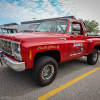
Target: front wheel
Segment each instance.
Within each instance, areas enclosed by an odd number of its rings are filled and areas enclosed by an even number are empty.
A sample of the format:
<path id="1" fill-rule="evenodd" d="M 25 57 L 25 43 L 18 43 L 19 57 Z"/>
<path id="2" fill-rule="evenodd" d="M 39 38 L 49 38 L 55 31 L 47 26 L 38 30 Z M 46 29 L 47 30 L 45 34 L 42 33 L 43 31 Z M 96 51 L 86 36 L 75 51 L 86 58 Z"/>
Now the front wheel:
<path id="1" fill-rule="evenodd" d="M 98 62 L 99 53 L 98 55 L 98 50 L 96 49 L 94 49 L 92 53 L 87 56 L 87 62 L 92 65 L 96 64 L 97 60 Z"/>
<path id="2" fill-rule="evenodd" d="M 51 83 L 55 78 L 57 74 L 58 66 L 58 65 L 55 59 L 51 57 L 47 56 L 42 56 L 44 57 L 40 57 L 35 63 L 33 67 L 33 77 L 37 84 L 38 82 L 38 85 L 43 86 L 45 86 Z"/>

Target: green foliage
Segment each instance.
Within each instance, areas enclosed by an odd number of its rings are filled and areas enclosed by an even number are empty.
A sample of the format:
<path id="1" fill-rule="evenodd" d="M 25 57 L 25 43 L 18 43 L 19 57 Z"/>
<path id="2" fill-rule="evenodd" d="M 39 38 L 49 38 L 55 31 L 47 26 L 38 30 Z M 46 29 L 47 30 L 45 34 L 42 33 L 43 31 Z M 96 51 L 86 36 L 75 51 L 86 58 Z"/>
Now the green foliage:
<path id="1" fill-rule="evenodd" d="M 88 33 L 92 33 L 96 34 L 99 33 L 99 27 L 98 29 L 99 23 L 94 20 L 91 21 L 89 20 L 78 19 L 81 21 L 85 22 L 85 26 L 87 34 Z"/>

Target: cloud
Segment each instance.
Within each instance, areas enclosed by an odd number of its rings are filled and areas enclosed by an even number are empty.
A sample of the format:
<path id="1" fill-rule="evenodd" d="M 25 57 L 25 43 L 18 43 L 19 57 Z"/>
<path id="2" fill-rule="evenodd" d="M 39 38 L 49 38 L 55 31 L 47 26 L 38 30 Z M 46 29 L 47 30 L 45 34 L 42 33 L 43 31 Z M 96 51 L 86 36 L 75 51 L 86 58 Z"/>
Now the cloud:
<path id="1" fill-rule="evenodd" d="M 57 0 L 58 4 L 57 8 L 58 6 L 58 10 L 59 8 L 62 12 L 63 10 L 65 14 L 69 12 L 71 15 L 75 15 L 75 17 L 86 19 L 89 19 L 94 20 L 92 19 L 96 20 L 97 18 L 97 16 L 99 16 L 98 19 L 100 17 L 99 8 L 100 4 L 99 6 L 100 2 L 99 0 L 90 0 L 92 1 L 88 0 L 73 0 L 75 1 L 71 0 L 66 0 L 68 1 L 64 0 Z"/>
<path id="2" fill-rule="evenodd" d="M 15 1 L 11 3 L 12 2 L 7 2 L 6 0 L 2 0 L 4 1 L 0 2 L 0 17 L 3 18 L 9 18 L 16 21 L 16 22 L 29 21 L 33 19 L 31 18 L 41 19 L 55 17 L 59 16 L 55 9 L 56 8 L 52 6 L 48 0 L 44 1 L 46 0 L 42 1 L 44 2 L 38 3 L 39 1 L 37 0 L 33 1 L 35 0 L 30 1 L 32 0 L 27 0 Z"/>
<path id="3" fill-rule="evenodd" d="M 85 20 L 89 20 L 87 19 L 92 20 L 96 20 L 99 24 L 100 26 L 100 10 L 99 12 L 100 6 L 100 1 L 98 0 L 57 0 L 57 9 L 61 9 L 59 10 L 64 12 L 63 15 L 64 17 L 66 14 L 73 15 L 77 18 L 81 18 Z"/>
<path id="4" fill-rule="evenodd" d="M 25 21 L 29 21 L 34 20 L 31 18 L 41 19 L 57 17 L 68 16 L 73 15 L 77 18 L 78 18 L 86 19 L 95 20 L 100 23 L 100 14 L 99 7 L 100 1 L 98 0 L 90 0 L 92 1 L 88 0 L 25 0 L 15 1 L 9 0 L 9 2 L 6 0 L 0 0 L 0 19 L 4 18 L 11 19 L 11 20 L 19 23 L 20 22 Z"/>

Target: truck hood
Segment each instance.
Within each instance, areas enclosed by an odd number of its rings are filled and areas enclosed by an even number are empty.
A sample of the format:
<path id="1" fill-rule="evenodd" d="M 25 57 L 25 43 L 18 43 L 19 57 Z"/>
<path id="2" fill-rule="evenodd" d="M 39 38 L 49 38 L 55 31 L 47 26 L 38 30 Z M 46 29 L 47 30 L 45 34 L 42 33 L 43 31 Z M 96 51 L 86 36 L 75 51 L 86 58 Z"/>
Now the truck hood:
<path id="1" fill-rule="evenodd" d="M 60 33 L 56 33 L 44 32 L 34 32 L 32 33 L 11 33 L 5 34 L 1 34 L 0 37 L 1 38 L 7 39 L 20 42 L 22 40 L 26 40 L 26 39 L 31 41 L 31 40 L 35 39 L 33 40 L 40 39 L 49 39 L 51 36 L 51 38 L 55 37 L 53 38 L 57 37 L 61 37 L 64 35 Z"/>

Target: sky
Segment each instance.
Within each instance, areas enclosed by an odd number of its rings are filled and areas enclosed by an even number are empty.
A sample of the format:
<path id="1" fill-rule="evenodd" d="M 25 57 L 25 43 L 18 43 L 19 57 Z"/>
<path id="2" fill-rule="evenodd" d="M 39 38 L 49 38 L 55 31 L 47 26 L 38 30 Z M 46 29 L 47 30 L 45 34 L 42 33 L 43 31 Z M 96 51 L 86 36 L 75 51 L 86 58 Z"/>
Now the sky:
<path id="1" fill-rule="evenodd" d="M 100 25 L 100 0 L 0 0 L 0 25 L 5 24 L 11 23 L 15 23 L 22 24 L 20 23 L 26 21 L 30 21 L 35 20 L 32 18 L 36 18 L 36 20 L 50 18 L 58 17 L 71 16 L 73 15 L 74 16 L 78 19 L 81 18 L 85 20 L 89 20 L 87 19 L 91 20 L 89 21 L 93 20 L 97 21 L 99 24 Z M 100 30 L 100 26 L 99 27 Z"/>

